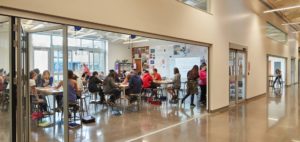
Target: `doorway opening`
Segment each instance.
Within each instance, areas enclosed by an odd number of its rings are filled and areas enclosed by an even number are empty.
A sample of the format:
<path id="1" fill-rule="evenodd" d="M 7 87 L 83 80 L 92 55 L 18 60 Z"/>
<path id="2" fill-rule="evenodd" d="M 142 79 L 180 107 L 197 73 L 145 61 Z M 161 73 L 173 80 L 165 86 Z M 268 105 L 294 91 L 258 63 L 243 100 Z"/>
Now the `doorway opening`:
<path id="1" fill-rule="evenodd" d="M 267 69 L 268 87 L 267 92 L 271 93 L 270 95 L 275 93 L 275 95 L 281 94 L 281 93 L 283 90 L 284 86 L 286 83 L 286 58 L 283 57 L 273 56 L 268 55 L 267 58 Z"/>

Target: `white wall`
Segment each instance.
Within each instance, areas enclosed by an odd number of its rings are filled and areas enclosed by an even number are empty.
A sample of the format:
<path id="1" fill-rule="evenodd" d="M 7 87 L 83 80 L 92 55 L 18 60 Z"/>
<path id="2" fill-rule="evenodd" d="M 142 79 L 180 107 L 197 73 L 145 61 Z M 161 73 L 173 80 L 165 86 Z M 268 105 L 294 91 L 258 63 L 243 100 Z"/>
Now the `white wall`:
<path id="1" fill-rule="evenodd" d="M 108 70 L 113 69 L 115 69 L 115 61 L 118 60 L 128 60 L 128 62 L 132 63 L 131 58 L 131 49 L 128 49 L 128 45 L 127 44 L 117 43 L 108 42 Z"/>
<path id="2" fill-rule="evenodd" d="M 119 27 L 174 37 L 208 43 L 212 44 L 209 57 L 209 75 L 210 109 L 213 110 L 227 106 L 229 103 L 228 65 L 229 53 L 229 42 L 240 44 L 248 47 L 248 60 L 251 68 L 247 83 L 247 98 L 251 98 L 258 95 L 265 93 L 267 89 L 267 60 L 266 56 L 269 54 L 286 57 L 288 58 L 287 79 L 287 85 L 290 81 L 290 59 L 295 56 L 298 61 L 298 41 L 290 41 L 291 43 L 285 46 L 270 39 L 265 36 L 266 21 L 268 21 L 285 31 L 291 33 L 288 29 L 282 26 L 283 21 L 273 14 L 263 14 L 263 10 L 268 9 L 258 0 L 211 0 L 211 14 L 206 13 L 182 4 L 175 0 L 125 0 L 121 1 L 105 0 L 91 0 L 87 1 L 81 0 L 72 3 L 72 6 L 66 8 L 70 3 L 69 1 L 53 0 L 49 1 L 33 0 L 2 0 L 0 5 L 8 7 L 70 18 Z M 109 57 L 116 58 L 124 54 L 121 52 L 109 53 Z"/>

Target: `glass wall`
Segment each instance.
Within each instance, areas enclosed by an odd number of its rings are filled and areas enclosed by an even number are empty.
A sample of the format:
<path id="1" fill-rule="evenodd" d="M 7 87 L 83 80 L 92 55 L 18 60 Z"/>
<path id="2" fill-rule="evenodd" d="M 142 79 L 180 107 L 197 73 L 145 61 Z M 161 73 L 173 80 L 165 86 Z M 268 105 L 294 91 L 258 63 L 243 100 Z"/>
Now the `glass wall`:
<path id="1" fill-rule="evenodd" d="M 11 98 L 10 89 L 11 91 L 10 84 L 12 83 L 10 79 L 10 73 L 11 75 L 10 68 L 10 39 L 10 21 L 9 17 L 0 16 L 0 58 L 1 56 L 0 65 L 0 141 L 3 142 L 9 142 L 10 140 L 10 134 L 11 115 L 9 107 L 11 102 L 10 100 Z"/>

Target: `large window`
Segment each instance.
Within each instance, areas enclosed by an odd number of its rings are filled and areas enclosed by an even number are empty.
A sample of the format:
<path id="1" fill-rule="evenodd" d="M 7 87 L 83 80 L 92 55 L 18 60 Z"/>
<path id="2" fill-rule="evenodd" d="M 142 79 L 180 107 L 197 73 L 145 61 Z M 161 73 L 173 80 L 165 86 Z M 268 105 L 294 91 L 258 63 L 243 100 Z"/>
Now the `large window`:
<path id="1" fill-rule="evenodd" d="M 268 37 L 274 40 L 282 43 L 286 43 L 287 41 L 287 35 L 286 33 L 282 31 L 278 28 L 269 23 L 267 23 L 267 31 L 266 29 L 267 34 L 266 32 L 267 37 Z"/>
<path id="2" fill-rule="evenodd" d="M 177 0 L 183 3 L 193 7 L 204 11 L 209 12 L 209 1 L 211 0 Z"/>
<path id="3" fill-rule="evenodd" d="M 70 37 L 72 38 L 68 38 L 68 47 L 69 52 L 68 57 L 68 68 L 74 71 L 80 73 L 82 72 L 82 64 L 88 64 L 91 71 L 98 71 L 98 72 L 106 70 L 106 50 L 105 52 L 106 46 L 106 40 L 87 39 L 75 37 Z M 54 78 L 56 81 L 62 79 L 63 69 L 62 39 L 61 36 L 49 34 L 42 33 L 40 34 L 33 34 L 32 37 L 33 55 L 34 53 L 34 68 L 38 68 L 42 71 L 46 70 L 50 70 L 51 74 L 54 74 Z M 53 63 L 53 65 L 49 67 L 49 63 Z M 38 60 L 43 58 L 47 60 Z"/>

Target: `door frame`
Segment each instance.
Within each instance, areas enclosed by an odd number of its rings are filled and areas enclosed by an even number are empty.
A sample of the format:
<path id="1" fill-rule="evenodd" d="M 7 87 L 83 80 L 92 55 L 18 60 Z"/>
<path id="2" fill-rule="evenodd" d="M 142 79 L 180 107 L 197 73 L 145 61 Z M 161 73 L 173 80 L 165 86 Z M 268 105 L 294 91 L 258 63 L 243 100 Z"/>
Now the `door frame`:
<path id="1" fill-rule="evenodd" d="M 285 57 L 271 54 L 267 54 L 266 57 L 266 68 L 267 66 L 266 73 L 266 91 L 268 95 L 269 91 L 269 77 L 268 79 L 269 71 L 269 64 L 268 60 L 269 62 L 269 57 L 281 58 L 285 60 L 285 75 L 284 73 L 285 79 L 285 86 L 287 85 L 286 81 L 287 83 L 287 59 L 289 58 Z"/>
<path id="2" fill-rule="evenodd" d="M 231 43 L 230 41 L 229 46 L 229 52 L 230 54 L 230 50 L 234 50 L 238 52 L 238 51 L 240 52 L 244 52 L 245 54 L 245 97 L 241 100 L 239 101 L 236 97 L 235 103 L 230 102 L 230 99 L 229 102 L 229 106 L 234 106 L 234 105 L 242 103 L 246 101 L 247 99 L 247 94 L 248 90 L 247 92 L 248 88 L 247 90 L 248 86 L 247 88 L 248 84 L 248 63 L 249 65 L 248 58 L 248 47 L 246 46 L 234 43 Z M 228 97 L 230 95 L 229 93 Z"/>
<path id="3" fill-rule="evenodd" d="M 296 80 L 296 58 L 295 57 L 291 57 L 291 65 L 290 69 L 292 70 L 290 70 L 291 76 L 290 77 L 291 81 L 291 85 L 293 85 L 297 83 Z M 293 73 L 292 66 L 294 66 L 294 71 Z M 294 64 L 293 62 L 294 60 Z"/>

